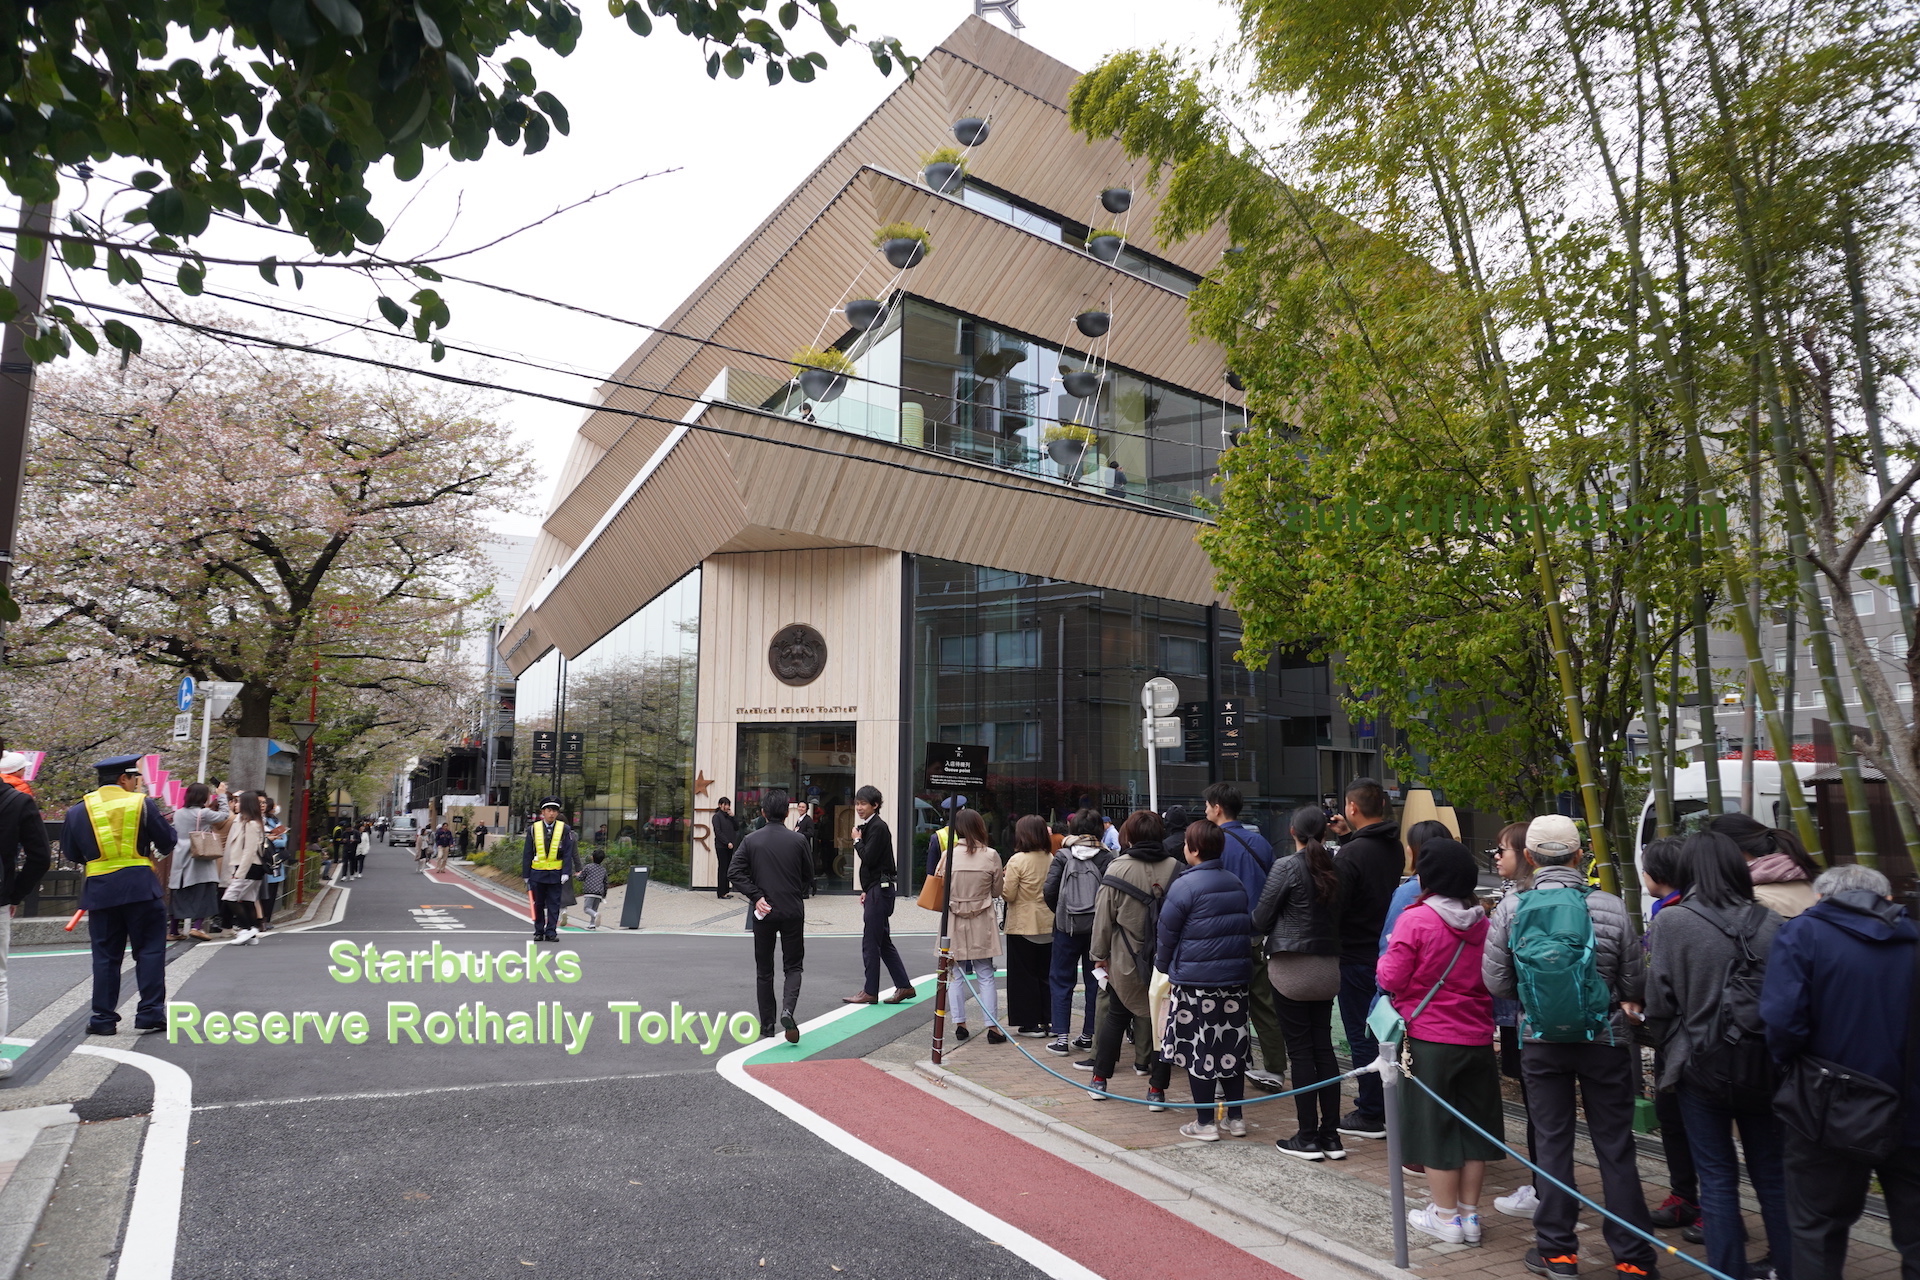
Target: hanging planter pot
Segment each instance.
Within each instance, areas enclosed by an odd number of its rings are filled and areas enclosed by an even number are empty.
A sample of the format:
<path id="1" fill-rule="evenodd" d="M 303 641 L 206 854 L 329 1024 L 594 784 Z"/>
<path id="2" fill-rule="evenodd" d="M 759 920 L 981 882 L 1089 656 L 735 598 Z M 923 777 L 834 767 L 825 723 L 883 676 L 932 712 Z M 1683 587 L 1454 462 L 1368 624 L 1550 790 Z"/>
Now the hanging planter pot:
<path id="1" fill-rule="evenodd" d="M 1091 338 L 1097 338 L 1105 335 L 1110 330 L 1111 318 L 1108 312 L 1097 310 L 1090 310 L 1077 314 L 1074 319 L 1076 327 L 1082 335 Z"/>
<path id="2" fill-rule="evenodd" d="M 1231 245 L 1222 251 L 1222 258 L 1229 266 L 1236 265 L 1243 259 L 1247 251 L 1245 247 L 1240 245 Z"/>
<path id="3" fill-rule="evenodd" d="M 1098 374 L 1087 371 L 1074 371 L 1062 373 L 1063 388 L 1068 395 L 1080 399 L 1085 399 L 1097 394 L 1101 380 Z"/>
<path id="4" fill-rule="evenodd" d="M 1131 207 L 1132 191 L 1125 187 L 1112 187 L 1103 190 L 1099 198 L 1104 210 L 1115 214 L 1124 213 Z"/>
<path id="5" fill-rule="evenodd" d="M 944 194 L 951 194 L 959 189 L 964 179 L 965 167 L 957 163 L 941 161 L 927 164 L 923 169 L 923 179 L 931 190 Z"/>
<path id="6" fill-rule="evenodd" d="M 969 116 L 961 119 L 953 125 L 954 136 L 963 146 L 972 147 L 984 142 L 990 134 L 990 124 L 982 118 Z"/>
<path id="7" fill-rule="evenodd" d="M 846 388 L 850 375 L 855 372 L 855 367 L 845 353 L 833 348 L 807 348 L 795 353 L 792 362 L 796 377 L 804 393 L 810 401 L 827 403 L 839 398 Z"/>
<path id="8" fill-rule="evenodd" d="M 848 322 L 854 329 L 864 332 L 873 329 L 886 314 L 886 305 L 880 301 L 873 299 L 852 299 L 845 304 L 844 312 Z"/>
<path id="9" fill-rule="evenodd" d="M 1102 262 L 1111 263 L 1116 260 L 1124 243 L 1124 237 L 1116 228 L 1099 228 L 1089 233 L 1087 244 L 1087 251 Z"/>
<path id="10" fill-rule="evenodd" d="M 1224 380 L 1234 391 L 1245 391 L 1245 386 L 1243 379 L 1234 371 L 1230 369 L 1224 373 Z"/>
<path id="11" fill-rule="evenodd" d="M 1063 423 L 1046 428 L 1044 448 L 1049 458 L 1061 469 L 1063 476 L 1080 472 L 1088 451 L 1097 441 L 1097 435 L 1091 428 L 1077 424 Z"/>
<path id="12" fill-rule="evenodd" d="M 956 148 L 944 147 L 923 156 L 923 178 L 929 188 L 939 193 L 950 194 L 958 191 L 963 183 L 966 172 L 965 154 Z"/>
<path id="13" fill-rule="evenodd" d="M 932 250 L 930 238 L 924 229 L 905 222 L 898 222 L 881 227 L 873 234 L 873 243 L 880 248 L 890 264 L 899 269 L 906 269 L 918 265 Z"/>

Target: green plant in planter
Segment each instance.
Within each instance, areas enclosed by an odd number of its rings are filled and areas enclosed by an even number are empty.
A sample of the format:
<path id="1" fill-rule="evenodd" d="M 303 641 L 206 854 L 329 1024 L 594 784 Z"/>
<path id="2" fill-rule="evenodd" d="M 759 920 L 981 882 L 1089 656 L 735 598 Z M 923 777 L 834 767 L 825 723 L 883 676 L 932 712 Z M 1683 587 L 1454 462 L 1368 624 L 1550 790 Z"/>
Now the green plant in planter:
<path id="1" fill-rule="evenodd" d="M 795 352 L 790 360 L 796 375 L 812 368 L 832 373 L 852 375 L 856 372 L 856 364 L 842 351 L 835 348 L 806 347 Z"/>
<path id="2" fill-rule="evenodd" d="M 1087 237 L 1088 242 L 1101 237 L 1110 237 L 1125 240 L 1125 233 L 1117 227 L 1107 226 L 1089 230 Z"/>
<path id="3" fill-rule="evenodd" d="M 877 247 L 883 246 L 888 240 L 909 239 L 920 241 L 923 254 L 930 255 L 933 251 L 929 233 L 923 228 L 904 222 L 894 222 L 881 227 L 873 234 L 872 243 Z"/>
<path id="4" fill-rule="evenodd" d="M 965 172 L 967 164 L 964 152 L 958 147 L 940 147 L 922 156 L 923 167 L 939 164 L 951 164 Z"/>
<path id="5" fill-rule="evenodd" d="M 1043 433 L 1043 442 L 1049 444 L 1059 441 L 1073 441 L 1088 446 L 1098 443 L 1098 433 L 1093 429 L 1084 425 L 1072 423 L 1057 423 L 1047 426 Z"/>

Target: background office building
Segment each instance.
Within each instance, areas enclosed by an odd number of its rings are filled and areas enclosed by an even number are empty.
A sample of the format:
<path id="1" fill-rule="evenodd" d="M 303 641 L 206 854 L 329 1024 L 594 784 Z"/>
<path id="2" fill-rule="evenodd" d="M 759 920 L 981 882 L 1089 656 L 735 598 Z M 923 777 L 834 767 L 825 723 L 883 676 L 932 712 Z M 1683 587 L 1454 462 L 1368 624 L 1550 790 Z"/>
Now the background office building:
<path id="1" fill-rule="evenodd" d="M 601 407 L 583 422 L 498 649 L 516 677 L 512 797 L 519 811 L 557 790 L 585 833 L 634 842 L 659 878 L 707 887 L 716 881 L 708 818 L 723 794 L 751 824 L 764 790 L 781 786 L 812 806 L 817 870 L 826 888 L 854 889 L 850 830 L 855 786 L 879 786 L 896 833 L 927 831 L 939 810 L 922 767 L 928 743 L 974 743 L 988 750 L 988 784 L 969 797 L 1008 848 L 1015 816 L 1059 817 L 1088 801 L 1117 817 L 1148 802 L 1148 760 L 1139 729 L 1141 684 L 1162 675 L 1178 686 L 1184 741 L 1159 750 L 1160 803 L 1193 802 L 1211 780 L 1233 780 L 1263 816 L 1315 799 L 1380 768 L 1374 726 L 1345 719 L 1324 662 L 1289 654 L 1241 655 L 1241 632 L 1196 541 L 1221 447 L 1246 419 L 1217 348 L 1189 339 L 1186 298 L 1227 246 L 1223 231 L 1164 246 L 1151 235 L 1157 201 L 1116 145 L 1073 134 L 1064 109 L 1076 72 L 977 19 L 970 18 L 825 161 L 601 388 Z M 935 191 L 921 165 L 967 119 L 987 123 L 960 179 Z M 926 230 L 933 250 L 908 268 L 892 266 L 871 244 L 876 229 L 900 221 Z M 843 377 L 799 380 L 784 358 L 819 335 L 845 358 Z M 1125 232 L 1122 249 L 1094 237 L 1109 226 Z M 847 302 L 881 303 L 877 319 Z"/>

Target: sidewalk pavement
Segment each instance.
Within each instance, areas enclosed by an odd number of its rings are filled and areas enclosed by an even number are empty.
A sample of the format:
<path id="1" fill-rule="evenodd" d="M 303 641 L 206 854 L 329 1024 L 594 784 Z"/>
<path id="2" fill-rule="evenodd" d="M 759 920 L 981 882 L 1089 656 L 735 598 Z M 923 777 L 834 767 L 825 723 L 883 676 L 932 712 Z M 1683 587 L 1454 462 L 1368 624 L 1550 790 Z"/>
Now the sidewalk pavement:
<path id="1" fill-rule="evenodd" d="M 1137 1104 L 1093 1098 L 1034 1065 L 1011 1043 L 994 1046 L 979 1035 L 945 1053 L 944 1069 L 1031 1117 L 1044 1117 L 1052 1131 L 1139 1153 L 1166 1170 L 1255 1204 L 1305 1230 L 1318 1231 L 1376 1259 L 1393 1257 L 1385 1142 L 1346 1137 L 1347 1160 L 1315 1163 L 1280 1154 L 1271 1143 L 1297 1130 L 1291 1098 L 1248 1108 L 1248 1137 L 1208 1143 L 1186 1140 L 1177 1131 L 1195 1112 L 1171 1104 L 1188 1098 L 1181 1073 L 1176 1071 L 1166 1113 L 1154 1113 Z M 1448 1245 L 1411 1232 L 1410 1262 L 1428 1277 L 1485 1276 L 1497 1280 L 1520 1280 L 1528 1275 L 1522 1260 L 1533 1239 L 1528 1221 L 1500 1215 L 1491 1202 L 1531 1178 L 1522 1162 L 1512 1158 L 1490 1164 L 1480 1205 L 1485 1240 L 1481 1246 Z M 1901 1268 L 1882 1221 L 1864 1219 L 1854 1229 L 1847 1271 L 1849 1280 L 1897 1280 Z M 1586 1209 L 1580 1218 L 1582 1274 L 1611 1277 L 1613 1261 L 1600 1237 L 1598 1214 Z M 1089 1054 L 1052 1055 L 1037 1038 L 1018 1042 L 1065 1077 L 1091 1079 L 1072 1065 Z M 1576 1183 L 1585 1195 L 1598 1196 L 1598 1178 L 1591 1149 L 1583 1140 L 1576 1145 Z M 1125 1053 L 1108 1091 L 1144 1099 L 1147 1081 L 1135 1075 Z M 1642 1161 L 1648 1207 L 1656 1207 L 1667 1197 L 1663 1165 Z M 1763 1226 L 1750 1196 L 1744 1198 L 1751 1261 L 1765 1253 Z M 1410 1210 L 1426 1204 L 1425 1178 L 1408 1173 L 1405 1192 Z M 1704 1246 L 1686 1244 L 1675 1229 L 1656 1236 L 1704 1260 Z M 1669 1256 L 1662 1261 L 1669 1279 L 1703 1273 Z M 1524 1120 L 1509 1120 L 1507 1142 L 1524 1149 Z"/>
<path id="2" fill-rule="evenodd" d="M 724 900 L 711 891 L 652 882 L 648 883 L 639 933 L 744 934 L 749 904 L 741 893 Z M 820 894 L 807 901 L 807 934 L 859 936 L 862 932 L 863 909 L 857 894 Z M 902 944 L 903 955 L 912 947 L 932 955 L 932 938 L 938 935 L 939 913 L 920 908 L 911 898 L 898 898 L 891 922 L 893 935 L 927 935 L 924 949 L 920 940 Z M 524 882 L 516 875 L 489 867 L 450 860 L 450 869 L 519 896 L 527 892 Z M 627 886 L 614 886 L 599 911 L 602 930 L 619 929 Z M 584 915 L 578 905 L 566 909 L 566 924 L 584 925 Z"/>

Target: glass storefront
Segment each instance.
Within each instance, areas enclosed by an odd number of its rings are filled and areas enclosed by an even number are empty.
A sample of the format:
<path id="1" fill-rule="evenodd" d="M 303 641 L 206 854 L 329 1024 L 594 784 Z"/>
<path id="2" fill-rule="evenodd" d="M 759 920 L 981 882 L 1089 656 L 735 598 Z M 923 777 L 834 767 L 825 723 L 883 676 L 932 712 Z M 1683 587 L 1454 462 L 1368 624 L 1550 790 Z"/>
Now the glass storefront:
<path id="1" fill-rule="evenodd" d="M 826 891 L 848 891 L 854 889 L 853 834 L 857 755 L 856 725 L 844 722 L 804 724 L 742 724 L 737 727 L 735 809 L 743 833 L 765 825 L 760 802 L 767 789 L 784 789 L 799 813 L 789 812 L 789 823 L 807 837 L 813 849 L 816 888 Z"/>
<path id="2" fill-rule="evenodd" d="M 1228 434 L 1246 425 L 1242 409 L 1090 360 L 1086 355 L 900 294 L 883 322 L 849 348 L 857 374 L 835 400 L 813 402 L 792 386 L 773 398 L 766 407 L 843 429 L 1021 472 L 1111 496 L 1194 514 L 1215 492 L 1214 470 Z M 1098 388 L 1086 399 L 1066 394 L 1063 375 L 1089 370 L 1099 373 Z"/>
<path id="3" fill-rule="evenodd" d="M 599 847 L 651 869 L 652 880 L 688 885 L 701 574 L 695 569 L 570 661 L 551 651 L 522 674 L 517 691 L 513 798 L 519 820 L 544 796 L 557 795 L 586 848 Z M 551 752 L 541 755 L 536 734 L 553 733 Z"/>
<path id="4" fill-rule="evenodd" d="M 1242 639 L 1233 612 L 923 557 L 915 561 L 913 598 L 914 694 L 909 760 L 921 762 L 929 742 L 970 743 L 988 747 L 988 786 L 968 802 L 984 814 L 997 846 L 1010 853 L 1013 822 L 1029 812 L 1055 823 L 1088 802 L 1117 820 L 1149 802 L 1148 761 L 1141 739 L 1140 689 L 1154 675 L 1172 679 L 1179 691 L 1184 743 L 1159 750 L 1160 809 L 1179 803 L 1198 810 L 1200 794 L 1214 780 L 1232 781 L 1247 799 L 1243 818 L 1273 834 L 1292 807 L 1319 799 L 1335 774 L 1372 771 L 1370 744 L 1355 741 L 1332 693 L 1326 662 L 1282 653 L 1254 671 L 1234 659 Z M 914 883 L 924 874 L 924 853 L 944 794 L 917 791 Z"/>

